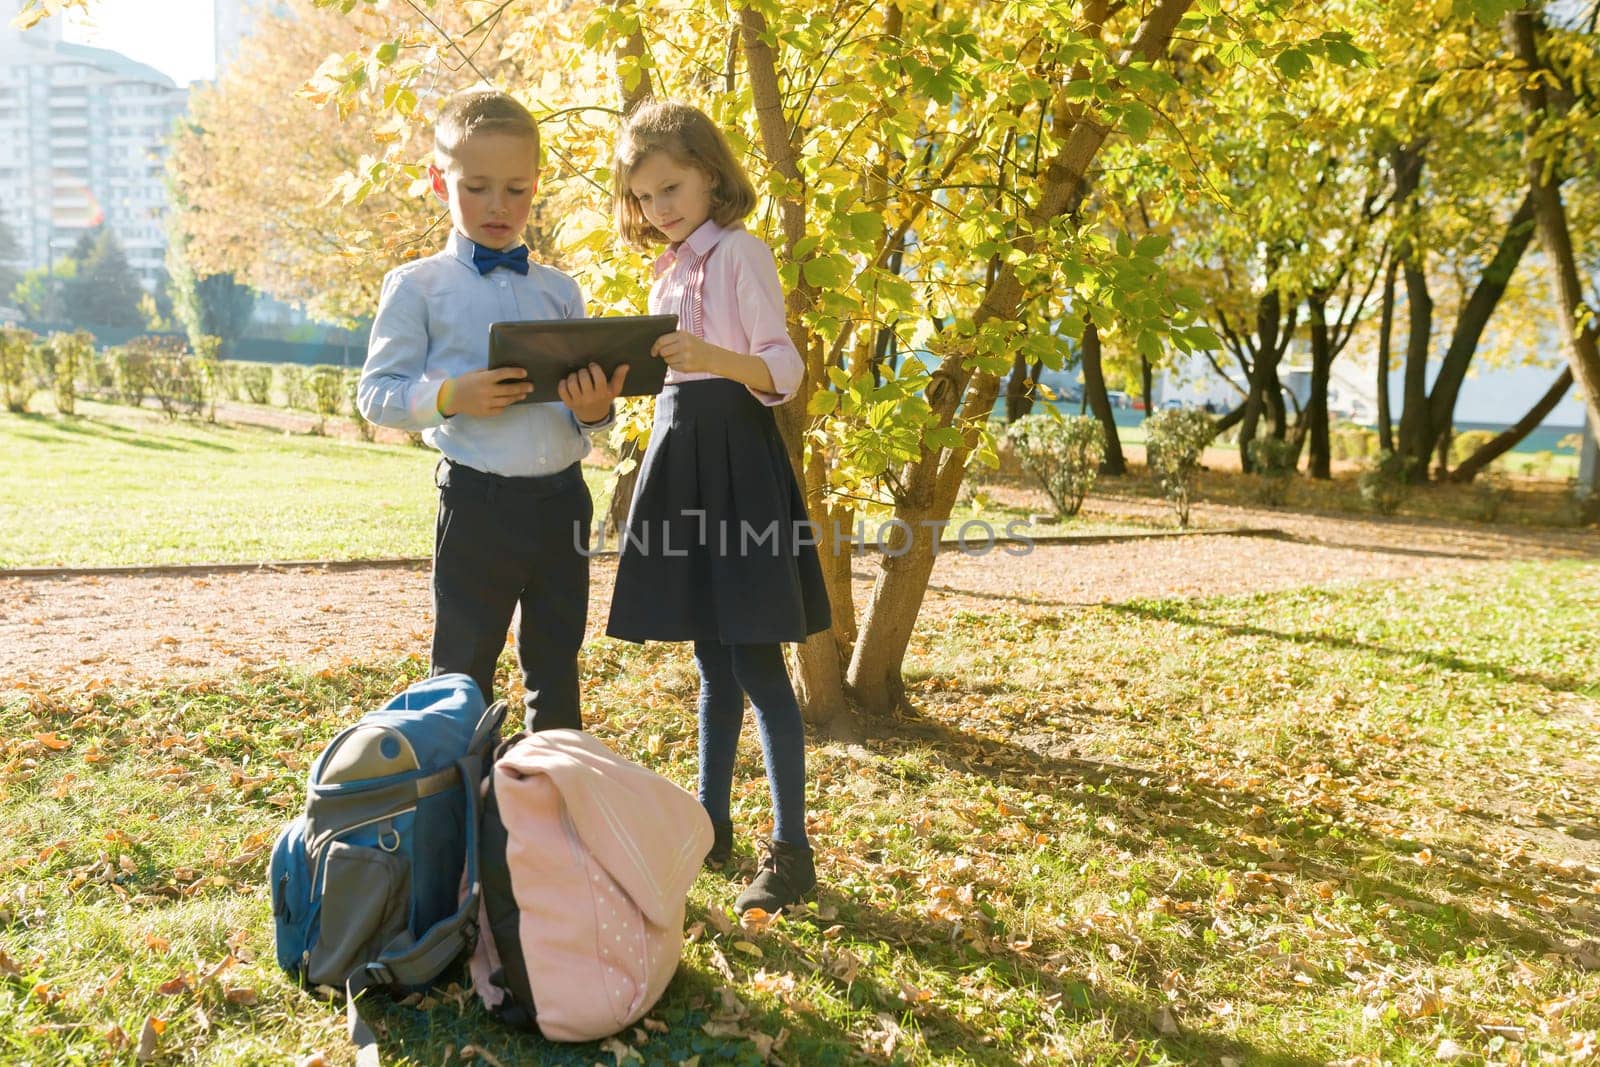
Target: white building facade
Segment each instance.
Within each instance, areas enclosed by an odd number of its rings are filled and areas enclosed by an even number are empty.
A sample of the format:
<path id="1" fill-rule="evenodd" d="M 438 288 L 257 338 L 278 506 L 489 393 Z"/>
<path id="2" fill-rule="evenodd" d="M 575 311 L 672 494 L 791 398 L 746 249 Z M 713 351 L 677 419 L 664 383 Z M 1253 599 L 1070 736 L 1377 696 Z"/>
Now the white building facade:
<path id="1" fill-rule="evenodd" d="M 81 233 L 104 221 L 123 244 L 131 267 L 147 289 L 157 284 L 167 247 L 164 220 L 168 199 L 164 161 L 167 137 L 187 106 L 187 91 L 158 71 L 112 51 L 61 41 L 59 19 L 49 19 L 24 34 L 0 22 L 0 143 L 8 147 L 0 159 L 0 181 L 7 193 L 0 201 L 0 218 L 15 236 L 21 252 L 12 265 L 22 270 L 50 265 L 68 256 Z"/>

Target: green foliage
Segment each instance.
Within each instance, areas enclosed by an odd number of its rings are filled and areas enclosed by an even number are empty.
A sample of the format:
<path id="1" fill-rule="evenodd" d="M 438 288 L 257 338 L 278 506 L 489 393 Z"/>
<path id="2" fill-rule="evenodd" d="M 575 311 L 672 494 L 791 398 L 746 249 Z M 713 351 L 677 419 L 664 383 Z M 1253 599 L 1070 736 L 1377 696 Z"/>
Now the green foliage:
<path id="1" fill-rule="evenodd" d="M 1384 450 L 1358 478 L 1358 487 L 1361 498 L 1369 508 L 1381 515 L 1391 515 L 1397 513 L 1410 492 L 1412 475 L 1418 465 L 1415 457 Z"/>
<path id="2" fill-rule="evenodd" d="M 1458 466 L 1498 435 L 1494 431 L 1475 429 L 1453 435 L 1450 442 L 1449 459 L 1451 468 Z"/>
<path id="3" fill-rule="evenodd" d="M 151 391 L 153 370 L 152 365 L 153 354 L 148 344 L 134 343 L 145 339 L 136 338 L 128 343 L 111 349 L 109 355 L 116 395 L 121 402 L 138 406 L 142 404 L 146 395 Z"/>
<path id="4" fill-rule="evenodd" d="M 1104 433 L 1094 417 L 1075 415 L 1063 416 L 1051 408 L 1048 414 L 1033 414 L 1017 420 L 1007 428 L 1006 435 L 1023 467 L 1034 476 L 1054 504 L 1059 518 L 1066 518 L 1079 513 L 1085 497 L 1095 484 L 1104 450 Z"/>
<path id="5" fill-rule="evenodd" d="M 147 354 L 149 373 L 149 390 L 168 419 L 175 419 L 181 414 L 197 414 L 204 408 L 210 377 L 201 358 L 191 354 L 181 342 L 173 338 L 147 336 L 131 340 L 128 347 L 136 346 Z"/>
<path id="6" fill-rule="evenodd" d="M 199 277 L 185 254 L 186 248 L 185 238 L 178 232 L 169 243 L 167 257 L 173 313 L 188 334 L 191 345 L 196 345 L 201 337 L 209 336 L 219 338 L 221 354 L 228 354 L 234 341 L 244 334 L 254 310 L 255 292 L 248 287 L 237 283 L 232 274 L 224 273 Z"/>
<path id="7" fill-rule="evenodd" d="M 26 411 L 28 402 L 35 390 L 29 365 L 37 337 L 30 331 L 17 326 L 0 325 L 0 403 L 7 411 L 18 413 Z"/>
<path id="8" fill-rule="evenodd" d="M 124 249 L 112 229 L 102 225 L 98 230 L 88 232 L 79 241 L 76 274 L 62 283 L 63 309 L 69 321 L 76 325 L 93 326 L 143 327 L 146 320 L 139 306 L 144 292 L 128 263 Z"/>
<path id="9" fill-rule="evenodd" d="M 22 250 L 13 230 L 6 222 L 0 220 L 0 304 L 9 302 L 14 289 L 21 279 L 21 275 L 10 264 L 23 258 Z"/>
<path id="10" fill-rule="evenodd" d="M 216 422 L 216 409 L 219 398 L 224 394 L 226 374 L 220 353 L 223 345 L 222 338 L 203 334 L 190 339 L 190 346 L 201 380 L 201 385 L 208 421 Z"/>
<path id="11" fill-rule="evenodd" d="M 1343 422 L 1330 427 L 1330 457 L 1335 460 L 1365 463 L 1380 451 L 1377 430 L 1352 422 Z"/>
<path id="12" fill-rule="evenodd" d="M 93 363 L 94 339 L 87 331 L 77 331 L 72 333 L 56 332 L 49 337 L 48 346 L 52 359 L 52 386 L 57 408 L 63 415 L 71 415 L 75 413 L 79 377 L 90 369 Z"/>
<path id="13" fill-rule="evenodd" d="M 255 404 L 264 405 L 270 403 L 273 380 L 273 368 L 271 364 L 249 362 L 230 364 L 231 373 L 238 386 L 243 399 Z"/>
<path id="14" fill-rule="evenodd" d="M 360 368 L 347 368 L 343 374 L 345 401 L 351 414 L 358 436 L 365 441 L 373 441 L 375 434 L 375 426 L 360 415 L 357 396 L 361 373 Z"/>
<path id="15" fill-rule="evenodd" d="M 59 322 L 68 320 L 68 312 L 63 295 L 63 287 L 77 276 L 78 266 L 74 260 L 68 259 L 54 264 L 53 270 L 42 267 L 26 270 L 10 293 L 10 299 L 27 319 L 39 322 Z"/>
<path id="16" fill-rule="evenodd" d="M 1215 419 L 1201 409 L 1165 409 L 1151 414 L 1145 420 L 1148 468 L 1161 490 L 1173 505 L 1181 528 L 1188 527 L 1193 492 L 1204 450 L 1215 435 Z"/>
<path id="17" fill-rule="evenodd" d="M 1280 506 L 1286 502 L 1292 477 L 1295 473 L 1300 451 L 1294 442 L 1270 436 L 1260 436 L 1251 441 L 1247 449 L 1255 472 L 1252 476 L 1256 484 L 1257 499 L 1270 506 Z"/>
<path id="18" fill-rule="evenodd" d="M 338 414 L 348 388 L 342 368 L 329 365 L 319 365 L 311 368 L 306 377 L 306 386 L 314 410 L 319 418 L 314 432 L 324 433 L 327 419 Z"/>
<path id="19" fill-rule="evenodd" d="M 293 409 L 307 409 L 311 401 L 306 369 L 298 364 L 279 364 L 276 368 L 277 379 L 283 395 L 285 407 Z"/>

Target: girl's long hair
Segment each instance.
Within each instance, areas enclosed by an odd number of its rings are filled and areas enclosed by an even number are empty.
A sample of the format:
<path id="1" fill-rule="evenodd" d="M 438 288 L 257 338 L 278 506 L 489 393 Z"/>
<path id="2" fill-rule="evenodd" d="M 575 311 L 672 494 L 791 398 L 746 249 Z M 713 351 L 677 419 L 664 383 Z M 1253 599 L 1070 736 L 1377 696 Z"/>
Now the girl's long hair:
<path id="1" fill-rule="evenodd" d="M 736 159 L 723 133 L 707 115 L 695 107 L 674 100 L 643 103 L 626 118 L 617 146 L 613 182 L 614 217 L 619 235 L 630 244 L 643 249 L 670 240 L 646 220 L 643 211 L 629 184 L 634 169 L 651 154 L 663 152 L 679 164 L 700 169 L 711 181 L 711 217 L 720 227 L 735 224 L 755 210 L 757 197 L 752 183 Z"/>

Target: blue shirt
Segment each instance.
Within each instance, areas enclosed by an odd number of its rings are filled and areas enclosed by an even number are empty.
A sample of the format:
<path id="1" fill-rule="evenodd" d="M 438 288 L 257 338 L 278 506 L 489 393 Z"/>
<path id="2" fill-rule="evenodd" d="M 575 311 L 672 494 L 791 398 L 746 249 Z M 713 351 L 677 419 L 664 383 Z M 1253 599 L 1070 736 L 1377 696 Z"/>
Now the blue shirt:
<path id="1" fill-rule="evenodd" d="M 376 425 L 421 432 L 425 440 L 452 461 L 485 472 L 508 476 L 551 475 L 582 459 L 590 451 L 589 431 L 609 427 L 611 418 L 583 428 L 569 408 L 560 402 L 513 405 L 494 417 L 438 414 L 437 395 L 444 380 L 487 367 L 489 325 L 499 321 L 585 317 L 582 291 L 572 278 L 555 268 L 531 262 L 526 277 L 501 267 L 481 276 L 472 262 L 473 241 L 453 230 L 443 251 L 392 270 L 385 277 L 357 393 L 359 412 Z"/>

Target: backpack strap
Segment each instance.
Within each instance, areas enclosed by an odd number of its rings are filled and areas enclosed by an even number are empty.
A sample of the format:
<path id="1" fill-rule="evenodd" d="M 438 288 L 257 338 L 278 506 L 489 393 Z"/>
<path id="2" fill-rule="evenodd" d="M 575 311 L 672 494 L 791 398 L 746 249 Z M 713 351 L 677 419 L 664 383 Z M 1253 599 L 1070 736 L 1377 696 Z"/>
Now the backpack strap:
<path id="1" fill-rule="evenodd" d="M 507 711 L 503 699 L 489 708 L 479 722 L 466 755 L 456 761 L 453 772 L 465 794 L 466 806 L 465 875 L 466 889 L 457 912 L 437 922 L 413 942 L 408 931 L 390 942 L 375 959 L 353 973 L 346 982 L 348 1035 L 356 1050 L 356 1067 L 379 1067 L 380 1062 L 375 1033 L 358 1008 L 358 996 L 367 989 L 382 985 L 420 986 L 429 982 L 476 943 L 478 902 L 480 895 L 479 855 L 480 809 L 479 789 L 485 770 L 485 757 Z"/>
<path id="2" fill-rule="evenodd" d="M 347 1011 L 347 1034 L 356 1052 L 356 1067 L 380 1067 L 381 1062 L 375 1033 L 358 1008 L 358 996 L 372 985 L 361 972 L 357 970 L 346 982 Z"/>
<path id="3" fill-rule="evenodd" d="M 479 842 L 481 818 L 479 792 L 483 763 L 482 753 L 472 753 L 457 760 L 460 783 L 466 795 L 465 891 L 456 912 L 440 920 L 414 941 L 408 931 L 393 940 L 371 961 L 362 968 L 374 984 L 397 986 L 419 986 L 431 981 L 456 958 L 476 944 L 478 902 L 481 894 L 479 864 Z"/>

